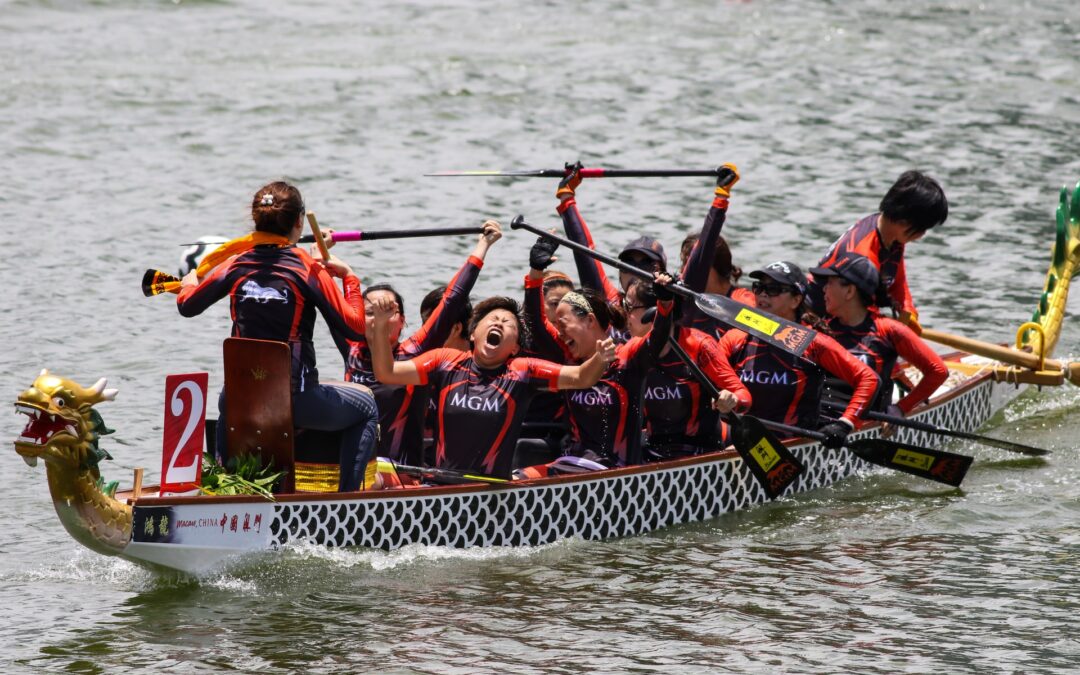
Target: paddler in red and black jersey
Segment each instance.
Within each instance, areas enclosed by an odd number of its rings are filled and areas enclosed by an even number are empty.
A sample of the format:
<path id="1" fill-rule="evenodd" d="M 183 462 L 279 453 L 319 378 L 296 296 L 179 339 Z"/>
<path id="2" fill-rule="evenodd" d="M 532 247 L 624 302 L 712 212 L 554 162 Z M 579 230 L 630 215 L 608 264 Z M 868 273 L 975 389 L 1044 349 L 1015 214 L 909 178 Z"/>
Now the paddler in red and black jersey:
<path id="1" fill-rule="evenodd" d="M 549 390 L 586 389 L 595 384 L 616 354 L 611 339 L 597 340 L 591 357 L 579 366 L 566 366 L 535 358 L 512 358 L 518 353 L 527 330 L 516 300 L 495 296 L 476 305 L 470 325 L 471 351 L 466 352 L 445 348 L 435 349 L 410 360 L 393 361 L 389 338 L 389 321 L 394 312 L 392 303 L 382 299 L 373 303 L 374 317 L 368 329 L 375 376 L 384 384 L 429 385 L 437 407 L 435 434 L 437 467 L 509 478 L 521 422 L 536 391 Z"/>
<path id="2" fill-rule="evenodd" d="M 429 350 L 442 347 L 459 321 L 462 309 L 469 303 L 469 295 L 483 266 L 486 255 L 491 246 L 501 238 L 501 226 L 494 219 L 483 223 L 483 231 L 474 250 L 463 266 L 448 284 L 440 302 L 425 320 L 421 328 L 406 340 L 399 341 L 404 324 L 403 299 L 389 284 L 372 285 L 361 293 L 360 288 L 346 289 L 346 300 L 370 321 L 372 316 L 372 303 L 378 299 L 393 301 L 396 311 L 390 321 L 389 338 L 394 359 L 399 361 L 413 358 Z M 373 390 L 378 406 L 380 421 L 379 455 L 403 462 L 418 462 L 422 453 L 424 421 L 428 404 L 426 388 L 381 384 L 375 377 L 367 338 L 352 340 L 339 333 L 331 332 L 345 360 L 345 380 L 364 384 Z"/>
<path id="3" fill-rule="evenodd" d="M 333 256 L 329 261 L 316 262 L 307 252 L 295 246 L 303 230 L 305 207 L 298 189 L 284 182 L 273 182 L 256 192 L 252 205 L 257 245 L 224 261 L 199 282 L 197 269 L 184 277 L 176 304 L 182 316 L 196 316 L 224 297 L 229 295 L 233 336 L 287 343 L 291 351 L 292 420 L 297 427 L 325 431 L 341 431 L 339 492 L 359 490 L 366 465 L 374 451 L 378 420 L 375 401 L 369 388 L 345 382 L 320 382 L 312 336 L 317 309 L 332 330 L 353 338 L 363 338 L 363 314 L 349 305 L 331 277 L 340 277 L 346 289 L 359 289 L 359 280 L 348 265 Z M 219 401 L 218 454 L 224 457 L 224 391 Z"/>
<path id="4" fill-rule="evenodd" d="M 729 429 L 720 419 L 720 412 L 746 412 L 750 408 L 752 400 L 749 392 L 726 360 L 721 357 L 716 340 L 702 331 L 677 325 L 673 329 L 682 348 L 721 391 L 718 401 L 710 401 L 708 394 L 684 362 L 669 346 L 665 346 L 653 368 L 646 375 L 643 398 L 644 418 L 647 435 L 644 455 L 647 462 L 717 451 L 729 444 Z M 655 317 L 657 300 L 653 283 L 638 280 L 627 289 L 624 308 L 627 313 L 629 332 L 633 338 L 646 336 Z"/>
<path id="5" fill-rule="evenodd" d="M 857 253 L 843 252 L 822 267 L 812 268 L 809 272 L 823 282 L 823 291 L 829 331 L 842 346 L 873 369 L 882 383 L 873 409 L 905 417 L 915 406 L 929 398 L 947 378 L 947 369 L 942 359 L 909 328 L 898 321 L 881 316 L 874 304 L 879 288 L 878 272 L 870 260 Z M 918 384 L 893 406 L 892 402 L 893 382 L 892 378 L 898 356 L 917 368 L 922 374 Z M 846 403 L 851 391 L 845 384 L 830 378 L 826 383 L 826 398 L 835 403 Z"/>
<path id="6" fill-rule="evenodd" d="M 618 346 L 616 359 L 591 389 L 566 393 L 566 410 L 570 431 L 563 448 L 565 453 L 595 461 L 609 467 L 641 462 L 641 399 L 645 376 L 658 356 L 670 327 L 673 304 L 669 298 L 657 305 L 656 333 L 633 339 Z M 602 296 L 590 289 L 565 294 L 556 308 L 554 323 L 546 319 L 541 308 L 542 265 L 538 268 L 537 250 L 549 250 L 550 241 L 540 237 L 530 255 L 531 270 L 525 281 L 526 295 L 525 314 L 534 335 L 533 350 L 546 358 L 557 361 L 580 362 L 592 357 L 598 340 L 608 335 L 613 330 L 623 330 L 625 319 L 620 308 L 611 306 Z M 671 282 L 668 275 L 657 275 L 665 282 Z"/>
<path id="7" fill-rule="evenodd" d="M 577 206 L 575 192 L 582 180 L 580 175 L 581 163 L 566 164 L 567 174 L 560 182 L 556 192 L 559 203 L 557 210 L 562 219 L 566 236 L 569 240 L 595 249 L 593 238 Z M 619 272 L 620 287 L 616 287 L 607 277 L 601 262 L 575 250 L 574 254 L 581 288 L 594 290 L 610 303 L 617 305 L 621 304 L 625 290 L 636 277 L 624 271 Z M 628 243 L 617 257 L 623 261 L 650 272 L 665 272 L 667 260 L 662 244 L 653 237 L 641 236 Z"/>
<path id="8" fill-rule="evenodd" d="M 819 332 L 801 357 L 794 356 L 740 330 L 730 329 L 719 341 L 720 354 L 730 363 L 750 392 L 753 400 L 750 413 L 760 418 L 822 432 L 826 437 L 826 447 L 841 447 L 849 432 L 857 428 L 859 419 L 875 398 L 879 380 L 872 370 L 849 353 L 837 341 Z M 807 278 L 801 269 L 791 262 L 779 261 L 750 273 L 759 309 L 790 321 L 801 322 L 807 288 Z M 840 419 L 820 427 L 822 389 L 827 374 L 838 377 L 853 387 L 853 394 Z"/>
<path id="9" fill-rule="evenodd" d="M 721 232 L 729 205 L 730 190 L 740 179 L 737 167 L 729 163 L 722 166 L 734 173 L 734 179 L 724 176 L 718 178 L 713 200 L 701 230 L 690 252 L 682 272 L 682 283 L 691 290 L 725 296 L 749 306 L 755 306 L 756 298 L 750 290 L 736 285 L 742 273 L 741 269 L 733 264 L 731 251 Z M 680 324 L 692 327 L 718 337 L 727 330 L 727 326 L 708 316 L 691 303 L 685 303 L 682 308 L 683 314 Z"/>
<path id="10" fill-rule="evenodd" d="M 908 285 L 904 260 L 905 245 L 921 239 L 928 230 L 945 222 L 948 216 L 948 203 L 943 190 L 936 180 L 918 171 L 907 171 L 893 184 L 880 203 L 879 212 L 861 219 L 836 241 L 819 263 L 819 267 L 826 267 L 844 252 L 854 252 L 867 257 L 879 271 L 880 281 L 886 292 L 893 313 L 917 333 L 921 333 L 917 312 Z M 812 280 L 810 291 L 811 307 L 820 314 L 824 309 L 821 283 Z"/>

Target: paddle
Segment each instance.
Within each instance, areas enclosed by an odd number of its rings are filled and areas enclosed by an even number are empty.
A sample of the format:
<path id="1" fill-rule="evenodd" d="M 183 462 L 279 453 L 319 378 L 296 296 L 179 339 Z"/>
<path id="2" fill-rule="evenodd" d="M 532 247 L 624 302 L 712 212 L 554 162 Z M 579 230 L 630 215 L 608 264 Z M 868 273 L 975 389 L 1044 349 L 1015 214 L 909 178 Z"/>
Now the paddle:
<path id="1" fill-rule="evenodd" d="M 796 356 L 801 357 L 816 336 L 816 332 L 802 325 L 753 308 L 725 296 L 696 292 L 676 282 L 668 287 L 675 293 L 693 299 L 700 310 L 727 326 L 736 328 L 755 336 L 773 346 Z M 653 280 L 653 274 L 616 258 L 598 252 L 586 246 L 551 233 L 525 222 L 523 215 L 518 215 L 511 221 L 511 229 L 524 229 L 540 236 L 557 242 L 561 245 L 589 256 L 606 264 L 646 280 Z"/>
<path id="2" fill-rule="evenodd" d="M 723 415 L 732 424 L 734 443 L 736 450 L 754 477 L 770 499 L 776 499 L 805 469 L 780 440 L 766 428 L 758 418 L 748 415 L 739 415 L 733 411 Z M 674 336 L 669 336 L 668 343 L 670 347 L 686 365 L 690 371 L 714 399 L 720 395 L 720 390 L 685 351 Z"/>
<path id="3" fill-rule="evenodd" d="M 1037 371 L 1042 370 L 1059 370 L 1064 372 L 1069 381 L 1075 385 L 1080 386 L 1080 362 L 1065 363 L 1049 358 L 1042 360 L 1035 354 L 940 331 L 924 328 L 919 336 L 924 339 L 999 361 Z"/>
<path id="4" fill-rule="evenodd" d="M 675 169 L 639 170 L 621 169 L 583 168 L 578 171 L 581 178 L 634 178 L 657 177 L 719 177 L 729 173 L 733 174 L 730 169 L 719 167 L 713 169 L 697 170 Z M 564 178 L 571 168 L 562 169 L 552 169 L 509 171 L 472 170 L 460 171 L 446 171 L 424 174 L 429 177 L 496 177 L 529 178 L 535 177 L 548 178 Z"/>
<path id="5" fill-rule="evenodd" d="M 483 234 L 483 228 L 479 226 L 474 227 L 440 228 L 380 231 L 335 231 L 325 236 L 335 243 L 344 242 L 370 241 L 386 239 L 476 234 Z M 313 234 L 306 234 L 299 237 L 298 244 L 313 243 L 315 239 Z M 196 244 L 181 244 L 181 246 L 190 246 Z"/>
<path id="6" fill-rule="evenodd" d="M 974 459 L 970 456 L 900 443 L 884 439 L 863 438 L 847 441 L 843 447 L 865 461 L 876 465 L 910 474 L 926 479 L 958 487 Z M 820 441 L 825 440 L 825 434 L 766 420 L 762 420 L 763 424 L 772 429 Z"/>
<path id="7" fill-rule="evenodd" d="M 391 463 L 397 472 L 424 478 L 431 478 L 453 484 L 472 483 L 506 484 L 512 481 L 506 479 L 483 475 L 429 467 L 420 467 Z"/>
<path id="8" fill-rule="evenodd" d="M 905 427 L 951 437 L 975 441 L 1009 451 L 1027 455 L 1037 456 L 1048 455 L 1050 451 L 1036 447 L 972 433 L 952 430 L 927 423 L 907 418 L 876 411 L 868 411 L 862 414 L 864 418 L 888 423 L 897 426 Z"/>
<path id="9" fill-rule="evenodd" d="M 328 236 L 333 242 L 354 241 L 370 241 L 384 239 L 477 234 L 483 234 L 483 226 L 471 226 L 471 227 L 378 231 L 350 231 L 334 232 Z M 149 297 L 163 293 L 180 293 L 180 278 L 160 270 L 148 269 L 144 274 L 141 285 L 144 296 Z M 300 236 L 298 243 L 312 243 L 316 241 L 314 233 Z M 313 213 L 308 213 L 308 219 L 313 228 L 319 227 Z"/>

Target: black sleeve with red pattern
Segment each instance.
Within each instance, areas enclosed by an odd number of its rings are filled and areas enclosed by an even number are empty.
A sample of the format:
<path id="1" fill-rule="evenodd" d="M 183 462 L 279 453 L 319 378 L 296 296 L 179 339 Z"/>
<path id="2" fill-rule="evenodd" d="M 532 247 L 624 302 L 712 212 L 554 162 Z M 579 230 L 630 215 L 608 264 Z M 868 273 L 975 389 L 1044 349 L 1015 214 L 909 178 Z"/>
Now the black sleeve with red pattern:
<path id="1" fill-rule="evenodd" d="M 585 254 L 575 251 L 574 256 L 579 275 L 581 286 L 585 288 L 589 288 L 603 294 L 609 302 L 618 302 L 621 298 L 621 294 L 618 288 L 609 281 L 601 263 Z M 590 233 L 577 207 L 576 199 L 570 199 L 557 206 L 557 211 L 562 218 L 566 235 L 569 240 L 588 246 L 591 250 L 596 248 Z"/>
<path id="2" fill-rule="evenodd" d="M 422 327 L 407 340 L 403 348 L 409 356 L 443 346 L 459 318 L 462 310 L 468 303 L 471 291 L 483 266 L 483 260 L 472 255 L 449 282 L 440 301 Z"/>
<path id="3" fill-rule="evenodd" d="M 228 295 L 233 284 L 228 275 L 232 268 L 232 259 L 219 265 L 196 286 L 183 287 L 177 297 L 177 309 L 182 316 L 189 317 L 197 316 L 219 300 Z"/>

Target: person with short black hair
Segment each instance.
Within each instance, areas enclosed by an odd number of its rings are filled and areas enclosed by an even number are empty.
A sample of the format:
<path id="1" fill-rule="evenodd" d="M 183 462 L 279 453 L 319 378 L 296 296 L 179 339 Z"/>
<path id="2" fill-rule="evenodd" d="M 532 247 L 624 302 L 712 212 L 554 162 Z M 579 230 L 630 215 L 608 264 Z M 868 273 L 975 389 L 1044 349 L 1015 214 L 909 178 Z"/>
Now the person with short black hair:
<path id="1" fill-rule="evenodd" d="M 906 245 L 920 239 L 931 229 L 945 222 L 948 216 L 948 202 L 942 187 L 935 179 L 918 171 L 905 171 L 890 188 L 880 203 L 878 212 L 861 219 L 836 241 L 819 263 L 818 267 L 825 267 L 846 251 L 858 253 L 868 258 L 878 270 L 882 289 L 876 296 L 877 304 L 890 307 L 895 315 L 917 333 L 921 332 L 917 312 L 908 285 L 904 257 Z M 811 303 L 815 312 L 822 313 L 824 309 L 821 283 L 813 280 L 810 290 Z"/>
<path id="2" fill-rule="evenodd" d="M 874 306 L 874 298 L 879 286 L 878 272 L 869 259 L 857 253 L 843 252 L 824 266 L 809 269 L 813 276 L 824 280 L 823 291 L 829 330 L 836 341 L 875 371 L 881 383 L 873 408 L 879 411 L 887 411 L 896 416 L 906 416 L 916 405 L 929 398 L 946 379 L 948 372 L 943 360 L 909 328 L 898 321 L 882 316 Z M 894 385 L 892 377 L 899 356 L 921 372 L 919 383 L 893 406 L 892 399 Z M 851 394 L 850 386 L 834 378 L 827 378 L 825 397 L 835 404 L 846 404 Z"/>

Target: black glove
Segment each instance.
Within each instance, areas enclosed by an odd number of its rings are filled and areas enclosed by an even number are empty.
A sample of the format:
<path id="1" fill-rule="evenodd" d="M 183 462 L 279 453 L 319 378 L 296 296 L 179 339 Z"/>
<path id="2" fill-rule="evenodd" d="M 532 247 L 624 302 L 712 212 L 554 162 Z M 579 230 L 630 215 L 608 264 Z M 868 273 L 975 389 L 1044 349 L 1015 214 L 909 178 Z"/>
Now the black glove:
<path id="1" fill-rule="evenodd" d="M 672 280 L 670 284 L 663 284 L 659 283 L 654 280 L 652 284 L 653 292 L 658 302 L 668 302 L 672 300 L 676 297 L 674 292 L 671 289 L 671 284 L 674 284 L 678 282 L 678 278 L 673 276 Z"/>
<path id="2" fill-rule="evenodd" d="M 850 429 L 848 425 L 843 422 L 837 421 L 825 425 L 818 430 L 824 437 L 821 442 L 824 447 L 834 449 L 839 449 L 845 445 Z"/>
<path id="3" fill-rule="evenodd" d="M 538 237 L 537 242 L 531 247 L 529 258 L 531 269 L 544 270 L 553 263 L 553 256 L 559 245 L 557 241 L 544 237 Z"/>

